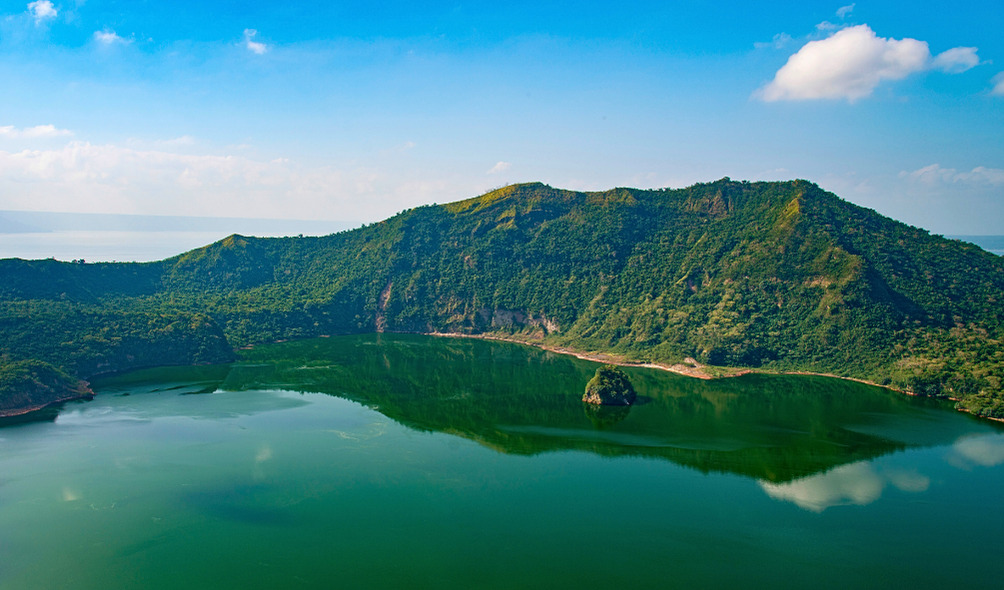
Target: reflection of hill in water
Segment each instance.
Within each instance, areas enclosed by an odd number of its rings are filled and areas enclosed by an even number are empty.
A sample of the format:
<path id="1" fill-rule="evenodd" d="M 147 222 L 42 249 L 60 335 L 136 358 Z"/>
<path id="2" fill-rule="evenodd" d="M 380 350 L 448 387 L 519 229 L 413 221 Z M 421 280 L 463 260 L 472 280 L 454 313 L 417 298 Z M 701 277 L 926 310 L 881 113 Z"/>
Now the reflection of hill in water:
<path id="1" fill-rule="evenodd" d="M 963 416 L 941 410 L 937 404 L 907 398 L 878 388 L 834 379 L 814 377 L 751 376 L 706 382 L 648 369 L 626 369 L 644 403 L 625 409 L 590 408 L 580 401 L 583 389 L 597 364 L 520 345 L 474 340 L 386 334 L 290 342 L 247 351 L 244 362 L 233 365 L 219 386 L 226 390 L 276 388 L 332 394 L 356 400 L 413 429 L 459 434 L 505 453 L 528 454 L 561 450 L 583 450 L 603 455 L 663 458 L 704 471 L 721 471 L 774 481 L 785 481 L 912 446 L 946 443 L 972 428 Z"/>

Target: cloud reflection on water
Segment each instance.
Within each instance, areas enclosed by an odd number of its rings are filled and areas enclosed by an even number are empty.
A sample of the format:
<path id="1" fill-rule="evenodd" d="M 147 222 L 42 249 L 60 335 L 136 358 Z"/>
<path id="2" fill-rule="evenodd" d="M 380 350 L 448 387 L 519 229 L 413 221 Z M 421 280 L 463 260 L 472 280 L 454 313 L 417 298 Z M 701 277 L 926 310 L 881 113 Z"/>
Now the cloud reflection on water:
<path id="1" fill-rule="evenodd" d="M 792 502 L 804 509 L 819 513 L 830 507 L 845 505 L 867 505 L 878 499 L 888 484 L 904 492 L 921 492 L 927 490 L 930 484 L 929 478 L 915 471 L 899 470 L 889 470 L 879 471 L 869 462 L 858 462 L 838 467 L 827 472 L 785 483 L 758 482 L 762 488 L 771 498 Z"/>
<path id="2" fill-rule="evenodd" d="M 867 505 L 878 499 L 889 484 L 902 492 L 920 493 L 930 488 L 930 478 L 913 470 L 891 469 L 876 469 L 871 462 L 858 462 L 838 467 L 823 473 L 784 483 L 759 482 L 762 489 L 772 498 L 792 502 L 802 508 L 815 512 L 821 512 L 829 507 L 843 505 Z M 977 467 L 993 467 L 1004 463 L 1004 434 L 991 434 L 970 435 L 957 439 L 949 448 L 945 460 L 954 467 L 967 470 Z"/>
<path id="3" fill-rule="evenodd" d="M 974 464 L 979 466 L 990 467 L 1004 463 L 1004 435 L 998 435 L 969 436 L 961 438 L 952 445 L 952 454 L 949 459 L 950 463 L 958 467 L 966 469 L 971 468 Z"/>

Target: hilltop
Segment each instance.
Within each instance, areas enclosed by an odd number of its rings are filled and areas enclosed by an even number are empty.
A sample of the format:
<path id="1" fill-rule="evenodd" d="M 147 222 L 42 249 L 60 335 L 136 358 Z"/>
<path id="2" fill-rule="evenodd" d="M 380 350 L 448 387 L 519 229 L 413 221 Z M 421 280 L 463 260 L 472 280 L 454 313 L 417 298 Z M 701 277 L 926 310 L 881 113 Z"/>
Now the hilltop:
<path id="1" fill-rule="evenodd" d="M 5 364 L 29 360 L 50 365 L 75 379 L 139 366 L 226 362 L 234 348 L 269 341 L 332 334 L 384 331 L 502 336 L 640 362 L 677 363 L 690 356 L 705 365 L 776 371 L 812 371 L 862 379 L 920 394 L 958 398 L 962 408 L 987 416 L 1002 417 L 1004 259 L 964 242 L 945 239 L 849 203 L 807 181 L 749 183 L 724 179 L 677 190 L 614 189 L 601 192 L 573 192 L 536 183 L 508 186 L 465 201 L 411 209 L 379 223 L 324 237 L 256 238 L 237 235 L 163 261 L 140 264 L 78 264 L 49 261 L 0 260 L 0 348 Z"/>

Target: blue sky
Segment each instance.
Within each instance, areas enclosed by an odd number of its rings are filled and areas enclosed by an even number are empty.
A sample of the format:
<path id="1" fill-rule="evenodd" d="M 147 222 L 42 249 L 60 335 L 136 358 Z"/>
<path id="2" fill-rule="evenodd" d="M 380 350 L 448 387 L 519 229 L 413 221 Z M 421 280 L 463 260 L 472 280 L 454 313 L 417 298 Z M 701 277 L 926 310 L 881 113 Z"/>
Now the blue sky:
<path id="1" fill-rule="evenodd" d="M 679 187 L 717 179 L 809 179 L 857 204 L 941 234 L 1004 234 L 1004 11 L 997 2 L 881 2 L 784 4 L 688 2 L 548 3 L 414 3 L 168 2 L 77 0 L 0 1 L 0 209 L 374 221 L 416 205 L 462 199 L 510 182 L 539 181 L 567 189 Z"/>

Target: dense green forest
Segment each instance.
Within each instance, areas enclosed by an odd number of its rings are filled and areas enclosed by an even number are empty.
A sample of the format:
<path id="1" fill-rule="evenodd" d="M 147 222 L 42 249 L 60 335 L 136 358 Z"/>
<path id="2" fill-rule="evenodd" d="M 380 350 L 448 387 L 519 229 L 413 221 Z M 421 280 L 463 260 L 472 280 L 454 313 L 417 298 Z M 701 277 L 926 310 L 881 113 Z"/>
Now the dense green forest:
<path id="1" fill-rule="evenodd" d="M 559 190 L 540 184 L 512 185 L 466 201 L 415 208 L 376 224 L 325 237 L 255 238 L 234 235 L 205 247 L 156 263 L 83 264 L 52 261 L 0 260 L 0 352 L 5 367 L 28 360 L 46 363 L 73 381 L 105 372 L 152 365 L 226 362 L 238 346 L 329 334 L 377 332 L 448 332 L 494 335 L 619 356 L 625 360 L 675 363 L 689 357 L 712 366 L 748 367 L 766 371 L 812 371 L 862 379 L 924 395 L 957 398 L 963 410 L 1002 418 L 1004 260 L 971 244 L 945 239 L 846 202 L 806 181 L 754 183 L 723 180 L 676 190 L 617 189 L 588 193 Z M 0 390 L 0 399 L 7 400 L 17 388 L 7 379 Z"/>

